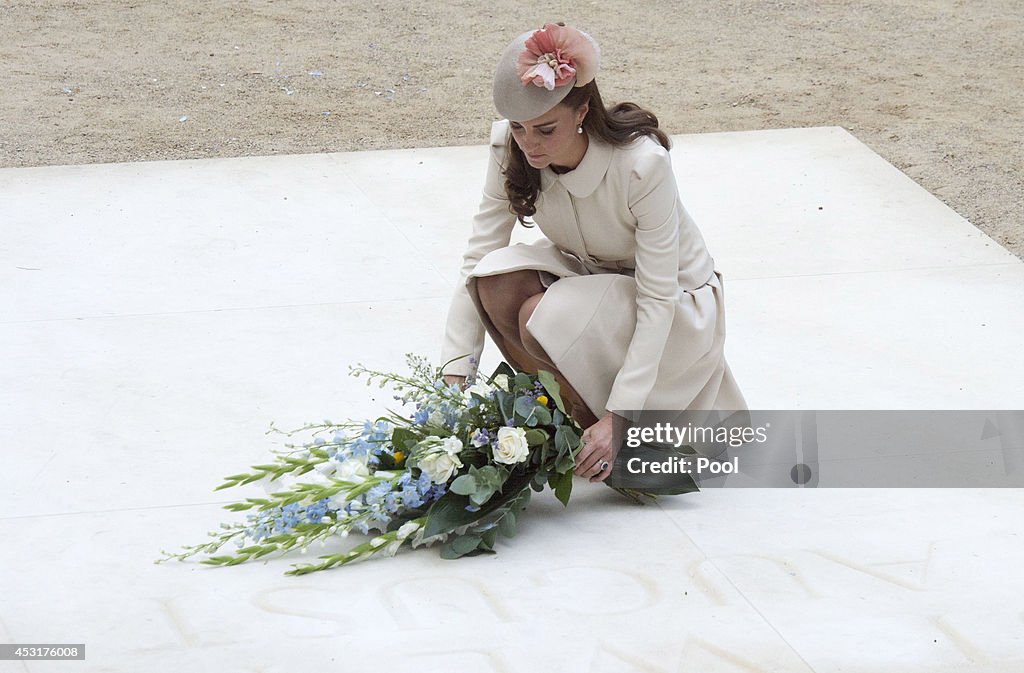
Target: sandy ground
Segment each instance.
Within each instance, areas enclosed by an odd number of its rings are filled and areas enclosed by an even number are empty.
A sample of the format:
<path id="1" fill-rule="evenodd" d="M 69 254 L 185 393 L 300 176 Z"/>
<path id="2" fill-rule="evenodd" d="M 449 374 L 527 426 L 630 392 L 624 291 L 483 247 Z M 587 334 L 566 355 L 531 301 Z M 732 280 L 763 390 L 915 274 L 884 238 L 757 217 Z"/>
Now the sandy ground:
<path id="1" fill-rule="evenodd" d="M 631 99 L 655 111 L 670 134 L 826 125 L 843 126 L 1015 254 L 1024 257 L 1024 184 L 1021 138 L 1024 133 L 1024 4 L 1019 0 L 853 0 L 773 2 L 563 0 L 553 16 L 550 3 L 501 0 L 486 2 L 333 2 L 328 0 L 163 2 L 147 0 L 0 0 L 0 167 L 302 153 L 483 143 L 495 113 L 490 100 L 490 78 L 496 57 L 515 33 L 551 20 L 564 20 L 593 34 L 602 46 L 603 66 L 599 79 L 607 102 Z"/>

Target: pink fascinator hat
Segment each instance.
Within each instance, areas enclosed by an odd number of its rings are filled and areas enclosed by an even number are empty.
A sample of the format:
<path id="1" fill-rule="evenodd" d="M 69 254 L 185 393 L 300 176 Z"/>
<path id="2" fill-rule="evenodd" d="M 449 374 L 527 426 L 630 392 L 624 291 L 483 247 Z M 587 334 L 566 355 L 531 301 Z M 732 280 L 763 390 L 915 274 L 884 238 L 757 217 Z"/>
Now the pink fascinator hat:
<path id="1" fill-rule="evenodd" d="M 599 66 L 600 54 L 598 45 L 588 34 L 561 23 L 548 23 L 541 29 L 524 33 L 515 38 L 504 51 L 496 69 L 493 87 L 494 102 L 499 114 L 511 121 L 523 121 L 535 118 L 549 111 L 566 97 L 572 88 L 586 85 L 595 78 Z"/>

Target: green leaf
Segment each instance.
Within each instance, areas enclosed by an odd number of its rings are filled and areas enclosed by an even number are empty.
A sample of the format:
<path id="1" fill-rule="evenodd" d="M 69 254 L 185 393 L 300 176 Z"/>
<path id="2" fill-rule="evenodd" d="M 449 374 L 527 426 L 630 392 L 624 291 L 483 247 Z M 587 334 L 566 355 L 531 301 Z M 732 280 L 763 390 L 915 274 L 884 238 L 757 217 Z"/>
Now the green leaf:
<path id="1" fill-rule="evenodd" d="M 557 409 L 552 412 L 552 419 L 550 424 L 556 426 L 560 426 L 565 424 L 566 418 L 563 412 Z"/>
<path id="2" fill-rule="evenodd" d="M 470 553 L 477 549 L 482 537 L 478 535 L 470 534 L 457 537 L 447 542 L 442 549 L 441 554 L 442 558 L 449 559 L 455 559 Z"/>
<path id="3" fill-rule="evenodd" d="M 571 472 L 575 466 L 575 461 L 571 453 L 565 453 L 558 457 L 555 463 L 555 470 L 560 473 L 571 473 Z"/>
<path id="4" fill-rule="evenodd" d="M 488 380 L 492 385 L 494 380 L 499 374 L 503 374 L 507 376 L 511 379 L 515 377 L 516 373 L 512 367 L 506 362 L 502 361 L 496 368 Z"/>
<path id="5" fill-rule="evenodd" d="M 472 474 L 464 474 L 454 480 L 450 485 L 449 490 L 460 495 L 468 496 L 474 493 L 478 487 L 477 481 Z"/>
<path id="6" fill-rule="evenodd" d="M 539 460 L 541 465 L 545 464 L 551 456 L 553 448 L 550 442 L 544 442 L 541 447 L 541 450 L 539 456 Z"/>
<path id="7" fill-rule="evenodd" d="M 524 422 L 528 423 L 528 420 L 534 416 L 534 413 L 537 406 L 536 401 L 527 396 L 517 397 L 515 404 L 515 412 L 518 417 L 522 418 Z"/>
<path id="8" fill-rule="evenodd" d="M 555 435 L 555 446 L 558 451 L 558 459 L 557 463 L 559 471 L 564 471 L 566 465 L 572 465 L 574 452 L 580 447 L 580 440 L 574 429 L 569 426 L 563 425 L 556 428 Z"/>
<path id="9" fill-rule="evenodd" d="M 515 375 L 513 381 L 515 387 L 521 389 L 527 389 L 532 388 L 530 377 L 524 373 L 519 373 Z"/>
<path id="10" fill-rule="evenodd" d="M 537 492 L 543 491 L 548 479 L 547 472 L 543 470 L 536 472 L 530 483 L 532 489 Z"/>
<path id="11" fill-rule="evenodd" d="M 534 415 L 540 425 L 546 426 L 551 424 L 552 418 L 551 412 L 545 407 L 543 405 L 537 404 L 534 410 Z"/>
<path id="12" fill-rule="evenodd" d="M 448 533 L 461 526 L 468 525 L 480 520 L 503 505 L 517 497 L 526 488 L 533 476 L 532 472 L 512 474 L 504 485 L 502 492 L 493 497 L 476 512 L 466 511 L 465 507 L 470 504 L 469 498 L 449 491 L 431 505 L 427 512 L 427 521 L 423 531 L 425 537 Z"/>
<path id="13" fill-rule="evenodd" d="M 537 375 L 539 380 L 548 394 L 549 398 L 554 401 L 557 409 L 563 413 L 567 413 L 565 409 L 564 405 L 560 396 L 560 386 L 552 373 L 544 370 L 540 370 Z"/>
<path id="14" fill-rule="evenodd" d="M 397 448 L 408 454 L 409 450 L 413 446 L 419 441 L 417 434 L 407 428 L 397 427 L 392 430 L 392 444 Z"/>
<path id="15" fill-rule="evenodd" d="M 570 470 L 559 475 L 555 476 L 555 485 L 554 490 L 556 498 L 566 507 L 571 496 L 573 474 Z"/>
<path id="16" fill-rule="evenodd" d="M 515 536 L 517 532 L 516 517 L 515 512 L 509 511 L 503 515 L 501 519 L 499 519 L 497 528 L 501 535 L 511 538 Z"/>
<path id="17" fill-rule="evenodd" d="M 545 443 L 548 439 L 547 433 L 540 429 L 534 428 L 526 431 L 525 436 L 528 446 L 536 446 Z"/>
<path id="18" fill-rule="evenodd" d="M 494 465 L 487 465 L 481 468 L 471 468 L 471 473 L 473 473 L 478 482 L 497 489 L 501 486 L 507 473 L 500 469 Z"/>
<path id="19" fill-rule="evenodd" d="M 514 408 L 515 402 L 515 397 L 509 393 L 502 391 L 498 391 L 496 395 L 496 399 L 498 407 L 502 414 L 503 422 L 513 418 L 515 412 Z"/>

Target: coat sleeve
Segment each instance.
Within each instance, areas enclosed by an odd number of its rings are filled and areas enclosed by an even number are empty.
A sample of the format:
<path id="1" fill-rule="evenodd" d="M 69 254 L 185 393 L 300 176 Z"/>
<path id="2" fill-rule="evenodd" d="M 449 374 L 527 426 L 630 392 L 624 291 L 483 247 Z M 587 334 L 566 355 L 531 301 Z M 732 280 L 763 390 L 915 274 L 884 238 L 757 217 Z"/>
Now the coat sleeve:
<path id="1" fill-rule="evenodd" d="M 444 373 L 465 376 L 474 373 L 484 345 L 484 328 L 473 302 L 466 287 L 468 277 L 478 263 L 488 252 L 508 245 L 516 220 L 515 214 L 510 211 L 501 166 L 508 126 L 507 122 L 496 122 L 492 127 L 490 149 L 485 183 L 480 205 L 472 223 L 472 231 L 463 260 L 459 279 L 449 308 L 441 355 L 441 364 L 462 357 L 444 368 Z"/>
<path id="2" fill-rule="evenodd" d="M 656 149 L 641 155 L 632 170 L 628 192 L 629 209 L 637 220 L 635 233 L 636 249 L 636 326 L 622 366 L 613 383 L 606 407 L 607 411 L 642 410 L 655 382 L 674 318 L 679 289 L 679 249 L 680 219 L 678 191 L 668 151 L 658 144 Z"/>

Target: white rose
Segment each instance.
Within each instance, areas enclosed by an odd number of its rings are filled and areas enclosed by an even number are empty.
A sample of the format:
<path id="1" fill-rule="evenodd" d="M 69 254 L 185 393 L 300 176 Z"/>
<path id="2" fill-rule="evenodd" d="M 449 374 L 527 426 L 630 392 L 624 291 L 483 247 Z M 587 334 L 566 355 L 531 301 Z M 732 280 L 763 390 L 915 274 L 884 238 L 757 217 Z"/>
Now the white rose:
<path id="1" fill-rule="evenodd" d="M 500 427 L 497 433 L 497 444 L 493 452 L 495 462 L 506 464 L 513 464 L 521 462 L 526 459 L 529 454 L 529 448 L 525 436 L 525 430 L 517 427 Z"/>
<path id="2" fill-rule="evenodd" d="M 463 393 L 464 399 L 468 402 L 471 400 L 474 393 L 485 399 L 491 393 L 492 388 L 482 383 L 477 383 L 464 390 Z"/>
<path id="3" fill-rule="evenodd" d="M 448 453 L 444 451 L 438 451 L 426 455 L 419 459 L 418 464 L 421 470 L 428 475 L 428 478 L 434 483 L 444 483 L 448 481 L 457 469 L 463 467 L 458 455 Z"/>
<path id="4" fill-rule="evenodd" d="M 365 456 L 349 458 L 340 463 L 335 472 L 334 477 L 340 480 L 358 483 L 361 483 L 369 474 Z"/>
<path id="5" fill-rule="evenodd" d="M 427 422 L 429 425 L 437 427 L 443 427 L 445 424 L 445 418 L 443 414 L 438 410 L 432 410 L 429 415 Z"/>
<path id="6" fill-rule="evenodd" d="M 494 385 L 503 390 L 507 392 L 509 389 L 509 379 L 507 375 L 503 374 L 499 374 L 494 377 Z"/>

